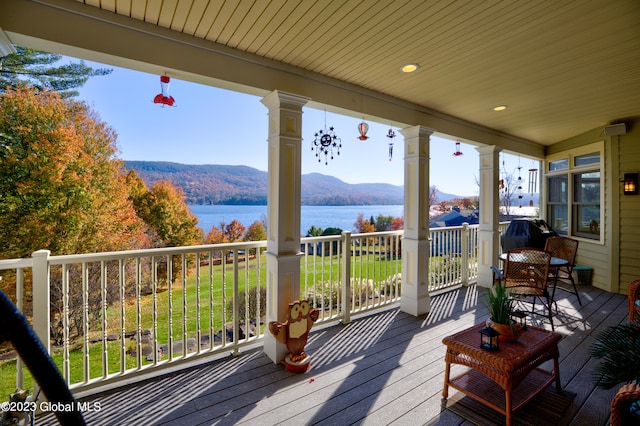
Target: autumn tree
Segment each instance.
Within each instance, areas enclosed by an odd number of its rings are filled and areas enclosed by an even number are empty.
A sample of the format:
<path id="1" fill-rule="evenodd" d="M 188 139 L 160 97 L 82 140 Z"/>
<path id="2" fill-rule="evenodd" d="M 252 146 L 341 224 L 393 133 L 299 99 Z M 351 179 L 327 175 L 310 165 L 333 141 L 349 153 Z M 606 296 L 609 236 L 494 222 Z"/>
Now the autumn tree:
<path id="1" fill-rule="evenodd" d="M 402 230 L 404 227 L 404 222 L 403 217 L 396 217 L 398 218 L 394 218 L 391 224 L 390 229 L 390 230 L 394 231 L 398 230 Z"/>
<path id="2" fill-rule="evenodd" d="M 228 223 L 221 223 L 220 227 L 225 235 L 226 241 L 231 242 L 241 241 L 242 238 L 246 230 L 245 226 L 237 220 L 235 218 L 232 222 Z"/>
<path id="3" fill-rule="evenodd" d="M 78 95 L 77 91 L 71 89 L 83 86 L 90 77 L 106 75 L 113 71 L 105 68 L 95 69 L 86 65 L 84 61 L 61 63 L 62 55 L 50 53 L 18 46 L 14 46 L 16 52 L 0 58 L 0 93 L 10 88 L 16 89 L 20 86 L 26 85 L 40 90 L 52 89 L 60 93 L 63 98 Z"/>
<path id="4" fill-rule="evenodd" d="M 40 92 L 33 88 L 9 89 L 0 96 L 0 191 L 2 198 L 0 205 L 0 255 L 7 257 L 24 257 L 39 249 L 48 249 L 54 254 L 65 254 L 138 248 L 148 245 L 144 229 L 144 222 L 138 218 L 126 191 L 120 190 L 124 183 L 120 173 L 122 164 L 116 157 L 115 132 L 105 124 L 99 121 L 96 114 L 83 103 L 61 99 L 57 93 L 50 91 Z"/>
<path id="5" fill-rule="evenodd" d="M 116 158 L 115 132 L 99 119 L 96 114 L 83 103 L 62 99 L 58 93 L 23 86 L 0 94 L 0 224 L 0 257 L 8 258 L 27 257 L 36 250 L 46 249 L 55 255 L 143 248 L 150 246 L 144 223 L 137 215 L 125 189 L 127 180 L 121 174 L 122 162 Z M 86 296 L 89 307 L 88 312 L 91 322 L 100 312 L 99 307 L 103 300 L 100 282 L 100 265 L 88 264 L 84 272 L 80 267 L 70 267 L 66 275 L 69 280 L 69 303 L 67 307 L 71 331 L 82 334 L 82 299 Z M 52 266 L 51 279 L 51 314 L 52 336 L 57 343 L 61 337 L 63 304 L 60 266 Z M 107 268 L 106 303 L 117 298 L 117 268 Z M 87 294 L 82 294 L 82 280 L 88 278 Z M 5 277 L 4 284 L 10 286 L 11 280 Z M 26 276 L 27 288 L 31 284 Z"/>
<path id="6" fill-rule="evenodd" d="M 205 244 L 220 244 L 226 242 L 226 238 L 223 231 L 219 228 L 214 226 L 210 230 L 205 237 Z"/>
<path id="7" fill-rule="evenodd" d="M 176 247 L 201 244 L 204 236 L 202 231 L 197 225 L 199 220 L 191 211 L 186 203 L 183 191 L 167 181 L 157 181 L 149 191 L 142 190 L 139 183 L 135 185 L 131 192 L 134 205 L 138 214 L 155 233 L 157 238 L 153 245 L 159 247 Z M 129 177 L 130 182 L 136 179 L 130 172 Z"/>
<path id="8" fill-rule="evenodd" d="M 204 241 L 205 244 L 221 244 L 226 242 L 226 238 L 223 231 L 219 228 L 213 225 L 210 231 L 206 235 Z M 217 250 L 210 253 L 215 258 L 220 258 L 222 254 L 221 250 Z"/>
<path id="9" fill-rule="evenodd" d="M 267 236 L 265 228 L 262 222 L 258 220 L 256 220 L 248 227 L 243 237 L 243 241 L 263 241 L 267 239 Z M 265 249 L 256 250 L 256 249 L 249 250 L 249 254 L 254 255 L 258 253 L 262 253 Z"/>
<path id="10" fill-rule="evenodd" d="M 366 220 L 363 213 L 359 213 L 357 218 L 354 224 L 354 231 L 357 233 L 368 233 L 376 231 L 375 227 L 370 220 Z"/>
<path id="11" fill-rule="evenodd" d="M 267 239 L 266 231 L 262 222 L 258 220 L 256 220 L 248 227 L 243 237 L 243 241 L 262 241 Z"/>

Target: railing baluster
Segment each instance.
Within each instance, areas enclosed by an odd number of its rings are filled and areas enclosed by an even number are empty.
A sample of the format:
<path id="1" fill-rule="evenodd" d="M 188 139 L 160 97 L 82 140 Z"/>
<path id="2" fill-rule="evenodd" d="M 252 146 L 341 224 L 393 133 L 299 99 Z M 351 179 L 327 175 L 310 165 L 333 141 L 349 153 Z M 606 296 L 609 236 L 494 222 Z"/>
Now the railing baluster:
<path id="1" fill-rule="evenodd" d="M 90 380 L 90 376 L 89 331 L 89 292 L 88 267 L 86 262 L 82 262 L 82 315 L 83 337 L 84 382 L 86 383 Z"/>
<path id="2" fill-rule="evenodd" d="M 102 347 L 102 377 L 105 378 L 108 376 L 108 358 L 107 335 L 107 308 L 108 304 L 107 297 L 107 267 L 105 261 L 101 261 L 100 266 L 101 295 L 101 303 L 102 331 L 101 335 Z"/>
<path id="3" fill-rule="evenodd" d="M 136 277 L 135 281 L 136 301 L 136 369 L 139 370 L 142 368 L 142 345 L 141 341 L 142 335 L 142 320 L 141 297 L 142 276 L 141 267 L 141 259 L 136 257 Z M 151 261 L 151 267 L 153 270 L 154 266 L 153 261 Z"/>
<path id="4" fill-rule="evenodd" d="M 196 342 L 196 352 L 198 355 L 201 351 L 202 334 L 201 329 L 201 282 L 200 259 L 200 252 L 195 253 L 195 262 L 196 272 L 195 270 L 196 278 Z"/>
<path id="5" fill-rule="evenodd" d="M 120 337 L 119 341 L 120 345 L 120 374 L 124 374 L 126 370 L 126 355 L 127 357 L 126 348 L 126 315 L 125 317 L 126 309 L 126 259 L 118 259 L 119 278 L 119 291 L 120 299 L 119 297 L 120 309 Z"/>

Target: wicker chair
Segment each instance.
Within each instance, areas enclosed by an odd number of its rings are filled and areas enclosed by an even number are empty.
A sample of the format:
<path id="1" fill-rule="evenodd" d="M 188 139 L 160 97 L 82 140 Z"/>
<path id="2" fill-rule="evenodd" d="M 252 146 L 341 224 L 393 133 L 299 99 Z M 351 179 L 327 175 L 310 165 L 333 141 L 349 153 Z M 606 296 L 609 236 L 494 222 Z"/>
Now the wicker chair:
<path id="1" fill-rule="evenodd" d="M 640 400 L 640 384 L 635 383 L 631 383 L 623 386 L 618 390 L 611 404 L 610 415 L 610 426 L 618 426 L 636 424 L 640 423 L 640 418 L 631 419 L 630 406 Z M 637 304 L 640 299 L 640 278 L 630 283 L 628 289 L 628 310 L 630 322 L 640 318 L 640 306 Z"/>
<path id="2" fill-rule="evenodd" d="M 629 320 L 633 322 L 636 318 L 640 318 L 640 278 L 630 283 L 628 288 L 628 292 Z"/>
<path id="3" fill-rule="evenodd" d="M 561 267 L 551 267 L 550 275 L 554 278 L 552 296 L 554 298 L 556 289 L 557 281 L 556 279 L 561 272 L 566 273 L 572 285 L 573 289 L 572 293 L 576 295 L 580 306 L 582 305 L 578 290 L 572 274 L 578 247 L 578 241 L 567 237 L 559 236 L 548 238 L 545 243 L 545 250 L 551 253 L 552 257 L 560 258 L 566 260 L 568 264 Z M 571 292 L 571 291 L 561 287 L 558 287 L 562 290 Z"/>
<path id="4" fill-rule="evenodd" d="M 547 315 L 553 331 L 554 327 L 552 316 L 552 308 L 553 300 L 551 295 L 548 290 L 549 272 L 551 256 L 549 252 L 543 250 L 531 248 L 519 248 L 510 250 L 507 254 L 505 266 L 502 275 L 502 281 L 511 294 L 520 301 L 524 301 L 529 302 L 528 298 L 531 298 L 532 308 L 530 312 L 534 314 L 536 300 L 540 300 L 547 311 Z"/>

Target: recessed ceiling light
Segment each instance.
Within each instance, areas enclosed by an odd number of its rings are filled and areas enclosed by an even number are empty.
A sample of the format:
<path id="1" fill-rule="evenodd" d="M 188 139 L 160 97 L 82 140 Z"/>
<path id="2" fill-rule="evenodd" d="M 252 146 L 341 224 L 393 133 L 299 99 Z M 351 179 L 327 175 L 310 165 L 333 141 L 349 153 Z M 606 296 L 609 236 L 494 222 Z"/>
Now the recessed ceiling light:
<path id="1" fill-rule="evenodd" d="M 501 105 L 494 107 L 493 110 L 496 111 L 502 111 L 507 109 L 507 106 L 505 105 Z"/>
<path id="2" fill-rule="evenodd" d="M 400 70 L 404 73 L 410 73 L 414 72 L 420 67 L 419 64 L 415 63 L 410 63 L 412 64 L 407 64 L 402 66 Z"/>

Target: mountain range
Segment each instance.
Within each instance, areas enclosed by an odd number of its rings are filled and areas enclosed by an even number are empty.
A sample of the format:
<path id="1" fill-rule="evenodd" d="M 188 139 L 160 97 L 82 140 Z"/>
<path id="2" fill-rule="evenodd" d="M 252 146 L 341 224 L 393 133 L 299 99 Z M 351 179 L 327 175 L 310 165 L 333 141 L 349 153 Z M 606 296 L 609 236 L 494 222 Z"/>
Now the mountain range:
<path id="1" fill-rule="evenodd" d="M 135 171 L 150 188 L 158 180 L 167 180 L 184 191 L 187 204 L 209 205 L 214 204 L 249 205 L 267 205 L 267 172 L 246 166 L 228 165 L 191 165 L 169 162 L 145 161 L 124 161 L 124 168 Z M 396 205 L 403 204 L 404 193 L 403 186 L 380 183 L 370 183 L 350 184 L 334 177 L 318 173 L 302 175 L 301 197 L 303 205 Z M 444 201 L 460 196 L 438 192 L 438 201 Z"/>

